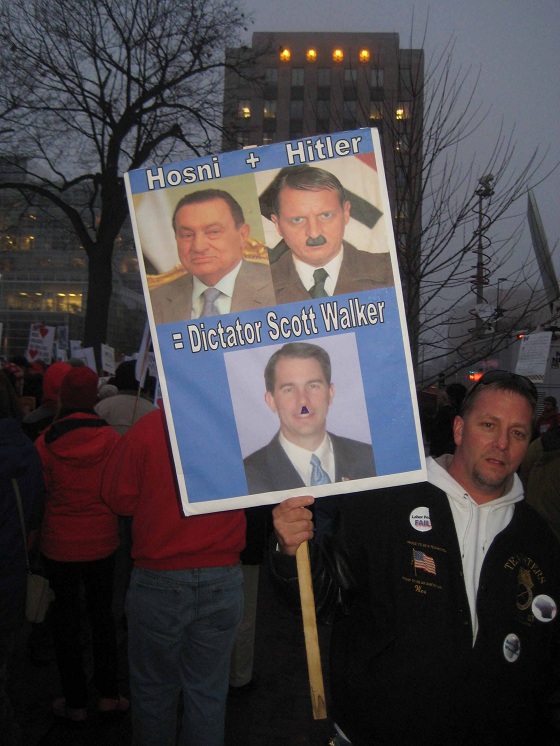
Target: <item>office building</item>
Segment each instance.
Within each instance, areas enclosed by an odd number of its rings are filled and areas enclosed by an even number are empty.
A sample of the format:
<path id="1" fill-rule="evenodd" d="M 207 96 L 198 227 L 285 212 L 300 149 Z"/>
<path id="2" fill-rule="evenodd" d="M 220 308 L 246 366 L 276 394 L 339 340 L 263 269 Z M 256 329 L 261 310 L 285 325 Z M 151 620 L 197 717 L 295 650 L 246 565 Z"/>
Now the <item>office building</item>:
<path id="1" fill-rule="evenodd" d="M 83 340 L 88 278 L 87 257 L 67 219 L 52 203 L 43 198 L 26 199 L 15 190 L 0 190 L 0 322 L 2 326 L 0 355 L 5 358 L 24 354 L 27 349 L 31 324 L 37 323 L 64 329 L 68 340 Z M 130 229 L 125 228 L 117 240 L 113 257 L 113 290 L 106 343 L 115 348 L 116 356 L 138 352 L 146 315 L 136 255 Z M 10 176 L 6 162 L 0 164 L 3 177 Z"/>
<path id="2" fill-rule="evenodd" d="M 228 67 L 225 78 L 223 150 L 229 150 L 246 146 L 266 144 L 321 134 L 374 126 L 380 133 L 403 289 L 414 353 L 420 284 L 418 268 L 421 230 L 421 180 L 424 78 L 424 50 L 402 48 L 396 33 L 278 32 L 260 32 L 253 34 L 251 47 L 242 47 L 228 50 Z"/>

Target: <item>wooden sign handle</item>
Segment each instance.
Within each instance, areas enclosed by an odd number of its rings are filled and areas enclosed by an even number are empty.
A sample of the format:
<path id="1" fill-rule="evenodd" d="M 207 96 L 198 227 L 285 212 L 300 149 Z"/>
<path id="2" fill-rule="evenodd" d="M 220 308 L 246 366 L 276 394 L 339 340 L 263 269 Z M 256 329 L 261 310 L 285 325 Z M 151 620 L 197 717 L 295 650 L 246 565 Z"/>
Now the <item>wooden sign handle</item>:
<path id="1" fill-rule="evenodd" d="M 311 573 L 308 542 L 304 542 L 299 546 L 296 556 L 304 632 L 313 714 L 314 720 L 327 719 L 326 703 L 318 638 L 316 615 Z"/>

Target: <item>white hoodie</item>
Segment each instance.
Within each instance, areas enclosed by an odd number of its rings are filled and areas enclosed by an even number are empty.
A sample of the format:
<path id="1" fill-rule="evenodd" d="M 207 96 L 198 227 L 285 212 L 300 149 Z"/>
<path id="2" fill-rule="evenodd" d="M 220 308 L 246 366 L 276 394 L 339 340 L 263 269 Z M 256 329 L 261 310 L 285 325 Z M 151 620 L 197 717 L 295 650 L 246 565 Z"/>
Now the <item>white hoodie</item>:
<path id="1" fill-rule="evenodd" d="M 523 499 L 523 485 L 515 473 L 511 487 L 507 493 L 492 501 L 479 505 L 472 498 L 448 473 L 447 468 L 453 456 L 444 455 L 435 460 L 431 457 L 427 459 L 428 482 L 443 490 L 447 495 L 453 516 L 461 553 L 465 585 L 471 613 L 473 636 L 473 646 L 476 639 L 478 624 L 476 609 L 476 600 L 481 569 L 486 553 L 497 535 L 508 526 L 512 518 L 515 504 Z"/>

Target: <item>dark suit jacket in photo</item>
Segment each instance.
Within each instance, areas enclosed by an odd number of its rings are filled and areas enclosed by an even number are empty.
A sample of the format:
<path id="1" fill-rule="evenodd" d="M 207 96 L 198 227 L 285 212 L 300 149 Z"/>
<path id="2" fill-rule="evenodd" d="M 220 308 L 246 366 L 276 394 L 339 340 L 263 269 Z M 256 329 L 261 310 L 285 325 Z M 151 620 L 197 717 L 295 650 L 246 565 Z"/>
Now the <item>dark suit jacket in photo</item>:
<path id="1" fill-rule="evenodd" d="M 241 267 L 235 282 L 230 313 L 263 308 L 276 305 L 269 265 L 242 260 Z M 186 320 L 190 320 L 191 316 L 193 288 L 193 278 L 192 274 L 186 274 L 171 282 L 149 292 L 156 324 L 168 323 Z"/>
<path id="2" fill-rule="evenodd" d="M 373 253 L 359 250 L 344 241 L 344 255 L 334 293 L 336 295 L 386 287 L 394 285 L 394 281 L 389 253 Z M 270 265 L 276 300 L 278 304 L 307 300 L 311 297 L 301 281 L 294 264 L 291 251 L 287 249 L 278 260 Z M 279 247 L 274 248 L 276 254 Z"/>
<path id="3" fill-rule="evenodd" d="M 246 457 L 243 461 L 248 485 L 248 494 L 256 494 L 305 487 L 303 481 L 288 457 L 280 442 L 277 434 L 267 445 Z M 333 447 L 335 466 L 335 482 L 344 481 L 376 476 L 376 472 L 372 445 L 329 433 Z"/>

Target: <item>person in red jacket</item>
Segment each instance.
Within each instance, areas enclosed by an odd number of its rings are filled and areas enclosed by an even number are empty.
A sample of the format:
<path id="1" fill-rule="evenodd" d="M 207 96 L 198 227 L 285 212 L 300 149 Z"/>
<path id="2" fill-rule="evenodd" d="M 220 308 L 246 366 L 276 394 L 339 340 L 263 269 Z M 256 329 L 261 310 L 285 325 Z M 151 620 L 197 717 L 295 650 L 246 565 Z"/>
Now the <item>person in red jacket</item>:
<path id="1" fill-rule="evenodd" d="M 40 545 L 45 571 L 55 595 L 53 625 L 55 652 L 64 696 L 53 703 L 53 713 L 79 723 L 87 718 L 87 680 L 82 663 L 80 589 L 84 586 L 88 618 L 91 626 L 94 666 L 94 682 L 100 697 L 98 707 L 100 712 L 125 712 L 130 703 L 118 693 L 116 632 L 111 608 L 114 573 L 115 553 L 119 543 L 117 517 L 100 498 L 100 489 L 103 466 L 120 437 L 112 427 L 93 412 L 97 397 L 98 375 L 88 367 L 71 369 L 63 379 L 59 394 L 60 411 L 50 428 L 40 435 L 35 444 L 41 458 L 46 489 L 45 513 L 41 529 Z"/>
<path id="2" fill-rule="evenodd" d="M 242 573 L 238 557 L 245 544 L 245 518 L 243 510 L 183 517 L 163 413 L 158 410 L 144 415 L 119 441 L 107 463 L 103 477 L 102 497 L 116 513 L 132 516 L 132 554 L 134 565 L 126 601 L 129 641 L 129 663 L 132 722 L 134 743 L 143 746 L 176 746 L 178 700 L 182 691 L 183 703 L 182 736 L 180 742 L 183 746 L 223 746 L 230 659 L 242 613 Z"/>
<path id="3" fill-rule="evenodd" d="M 543 410 L 536 423 L 536 430 L 539 436 L 549 431 L 552 428 L 560 425 L 560 414 L 558 411 L 556 398 L 552 396 L 546 396 L 543 401 Z"/>

